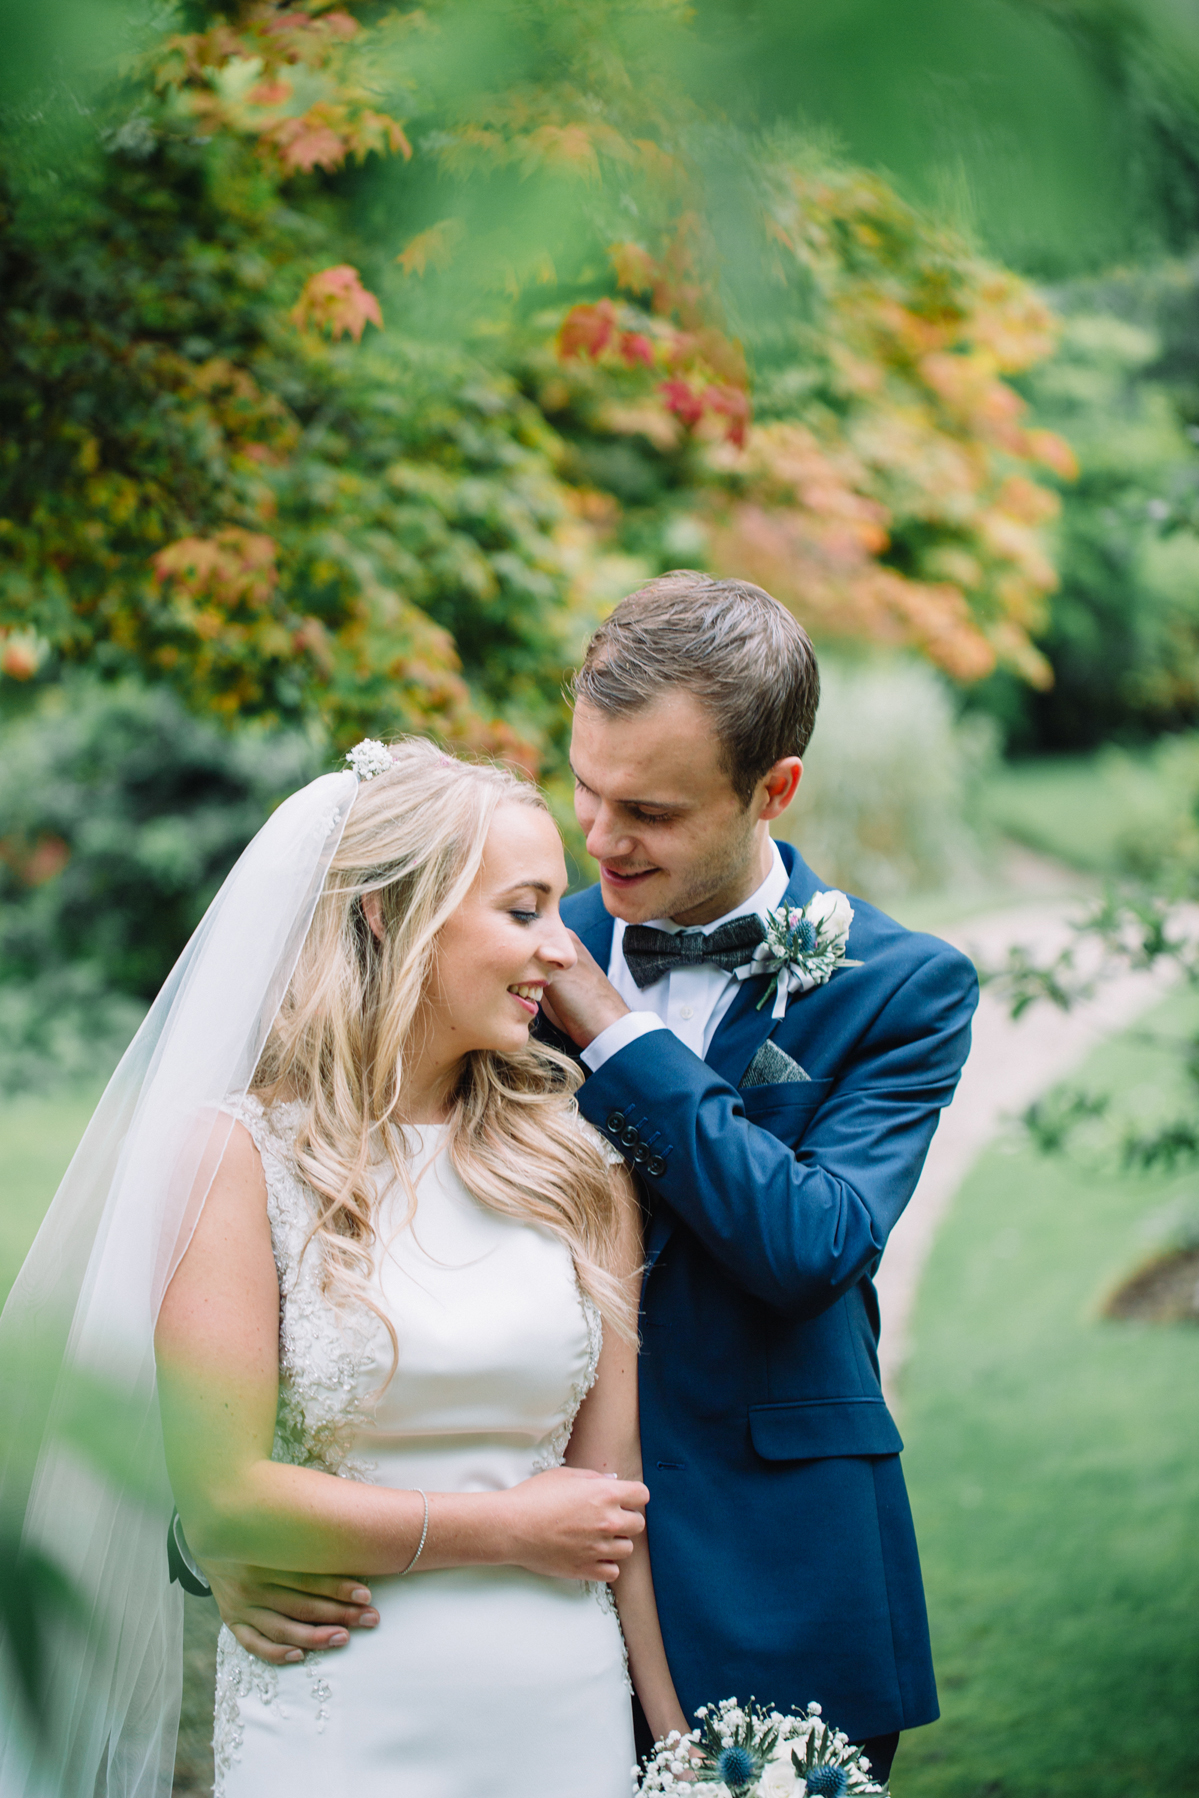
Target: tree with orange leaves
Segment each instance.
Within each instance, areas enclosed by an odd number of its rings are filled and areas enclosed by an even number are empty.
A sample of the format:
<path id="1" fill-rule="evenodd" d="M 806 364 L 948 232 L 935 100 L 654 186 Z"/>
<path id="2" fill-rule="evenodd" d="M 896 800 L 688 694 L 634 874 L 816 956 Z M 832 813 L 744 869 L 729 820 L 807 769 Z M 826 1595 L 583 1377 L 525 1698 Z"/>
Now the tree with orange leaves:
<path id="1" fill-rule="evenodd" d="M 1027 289 L 906 206 L 881 180 L 779 147 L 723 138 L 740 186 L 738 261 L 755 265 L 759 302 L 745 303 L 695 134 L 725 129 L 699 117 L 675 77 L 687 10 L 675 1 L 477 6 L 468 23 L 508 52 L 499 87 L 444 76 L 466 18 L 451 0 L 427 7 L 242 0 L 154 46 L 106 105 L 105 129 L 68 202 L 37 172 L 14 191 L 5 219 L 7 372 L 0 384 L 8 453 L 0 524 L 0 669 L 18 680 L 66 658 L 149 674 L 220 716 L 314 717 L 338 738 L 408 726 L 537 756 L 560 727 L 559 674 L 608 591 L 681 560 L 758 577 L 822 635 L 854 634 L 915 647 L 959 680 L 1001 665 L 1044 679 L 1033 638 L 1054 578 L 1044 535 L 1070 454 L 1057 439 L 1028 429 L 1010 377 L 1051 350 L 1052 321 Z M 387 196 L 390 242 L 360 228 L 357 191 Z M 458 343 L 415 330 L 422 308 L 457 318 Z"/>

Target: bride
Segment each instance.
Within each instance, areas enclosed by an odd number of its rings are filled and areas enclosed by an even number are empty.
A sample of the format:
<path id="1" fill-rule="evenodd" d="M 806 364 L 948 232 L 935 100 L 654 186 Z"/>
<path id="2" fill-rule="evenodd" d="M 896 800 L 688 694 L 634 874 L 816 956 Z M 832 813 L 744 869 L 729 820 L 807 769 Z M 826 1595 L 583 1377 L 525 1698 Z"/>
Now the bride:
<path id="1" fill-rule="evenodd" d="M 629 1176 L 574 1108 L 574 1064 L 528 1039 L 541 994 L 575 954 L 557 907 L 567 884 L 560 838 L 536 789 L 498 768 L 464 764 L 414 740 L 351 752 L 355 775 L 325 776 L 281 807 L 231 874 L 113 1082 L 90 1133 L 97 1156 L 69 1173 L 3 1321 L 10 1334 L 28 1310 L 64 1191 L 95 1234 L 62 1358 L 121 1379 L 131 1402 L 155 1391 L 160 1449 L 189 1542 L 199 1558 L 368 1578 L 381 1625 L 339 1652 L 264 1667 L 223 1630 L 218 1652 L 215 1745 L 217 1798 L 256 1798 L 316 1788 L 389 1798 L 625 1798 L 633 1754 L 627 1666 L 654 1734 L 686 1728 L 661 1648 L 645 1536 L 636 1401 L 639 1216 Z M 177 1594 L 167 1591 L 162 1553 L 150 1558 L 160 1589 L 132 1611 L 122 1581 L 145 1582 L 153 1529 L 124 1516 L 136 1507 L 78 1474 L 49 1431 L 29 1497 L 26 1532 L 67 1560 L 73 1518 L 104 1551 L 69 1568 L 109 1610 L 108 1627 L 82 1656 L 61 1642 L 52 1671 L 70 1684 L 75 1732 L 47 1789 L 140 1798 L 165 1791 L 179 1680 L 156 1664 L 156 1643 L 178 1658 Z M 0 1757 L 0 1794 L 42 1789 L 19 1781 L 12 1757 Z M 113 1149 L 114 1106 L 126 1121 Z"/>

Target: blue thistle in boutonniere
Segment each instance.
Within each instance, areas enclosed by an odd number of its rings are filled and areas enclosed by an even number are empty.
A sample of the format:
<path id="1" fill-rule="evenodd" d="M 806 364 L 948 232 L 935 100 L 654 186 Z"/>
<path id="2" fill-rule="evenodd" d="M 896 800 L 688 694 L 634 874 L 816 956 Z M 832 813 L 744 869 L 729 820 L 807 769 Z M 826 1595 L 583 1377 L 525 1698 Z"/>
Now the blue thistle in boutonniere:
<path id="1" fill-rule="evenodd" d="M 775 1000 L 772 1016 L 782 1018 L 791 992 L 806 992 L 826 983 L 839 968 L 862 965 L 845 957 L 846 942 L 854 911 L 846 895 L 836 889 L 816 893 L 804 907 L 783 905 L 763 916 L 765 938 L 755 951 L 752 961 L 735 971 L 740 979 L 769 973 L 773 976 L 757 1005 L 760 1010 L 773 993 Z"/>

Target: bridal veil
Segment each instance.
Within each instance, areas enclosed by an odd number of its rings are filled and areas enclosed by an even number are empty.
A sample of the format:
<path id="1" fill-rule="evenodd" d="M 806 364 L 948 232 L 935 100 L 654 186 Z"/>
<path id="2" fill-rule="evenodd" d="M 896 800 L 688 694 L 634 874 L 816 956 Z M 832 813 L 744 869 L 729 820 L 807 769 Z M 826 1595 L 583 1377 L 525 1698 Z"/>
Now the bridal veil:
<path id="1" fill-rule="evenodd" d="M 243 853 L 206 913 L 108 1084 L 0 1316 L 0 1525 L 19 1532 L 22 1549 L 61 1569 L 82 1602 L 48 1619 L 42 1675 L 49 1706 L 40 1745 L 27 1723 L 14 1664 L 0 1662 L 0 1798 L 166 1798 L 171 1789 L 181 1683 L 182 1594 L 168 1580 L 166 1538 L 172 1506 L 159 1424 L 153 1337 L 161 1299 L 191 1236 L 233 1123 L 222 1103 L 247 1088 L 294 969 L 358 787 L 354 772 L 320 777 L 281 805 Z"/>

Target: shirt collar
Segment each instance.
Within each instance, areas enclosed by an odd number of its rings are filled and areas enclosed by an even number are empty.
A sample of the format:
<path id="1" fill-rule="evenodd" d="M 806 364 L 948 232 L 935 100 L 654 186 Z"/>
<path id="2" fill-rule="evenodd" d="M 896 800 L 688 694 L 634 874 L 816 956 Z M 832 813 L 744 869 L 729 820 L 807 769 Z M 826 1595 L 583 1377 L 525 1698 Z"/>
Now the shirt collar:
<path id="1" fill-rule="evenodd" d="M 789 875 L 777 845 L 771 838 L 771 867 L 758 889 L 741 903 L 722 916 L 699 927 L 705 936 L 731 920 L 754 914 L 763 915 L 781 905 L 789 883 Z M 672 934 L 697 927 L 680 925 L 668 919 L 653 919 L 648 921 L 651 926 Z"/>

